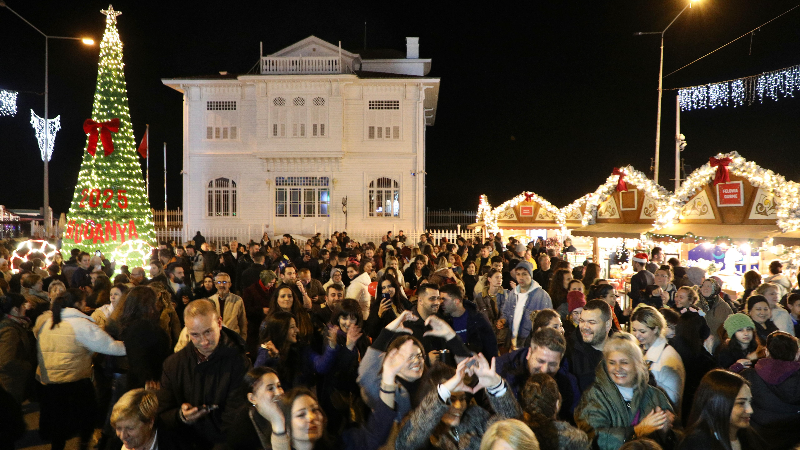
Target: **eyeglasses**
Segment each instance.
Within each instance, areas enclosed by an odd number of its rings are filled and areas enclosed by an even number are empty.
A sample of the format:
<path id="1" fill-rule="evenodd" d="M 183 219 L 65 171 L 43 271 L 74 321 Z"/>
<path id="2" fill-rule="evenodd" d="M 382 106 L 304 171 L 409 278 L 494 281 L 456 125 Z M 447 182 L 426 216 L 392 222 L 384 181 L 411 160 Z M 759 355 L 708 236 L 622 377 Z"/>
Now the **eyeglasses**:
<path id="1" fill-rule="evenodd" d="M 413 363 L 419 361 L 423 361 L 424 359 L 424 354 L 420 352 L 410 356 L 407 360 L 408 363 Z"/>
<path id="2" fill-rule="evenodd" d="M 216 281 L 215 283 L 219 285 L 226 285 L 230 283 L 227 281 Z"/>

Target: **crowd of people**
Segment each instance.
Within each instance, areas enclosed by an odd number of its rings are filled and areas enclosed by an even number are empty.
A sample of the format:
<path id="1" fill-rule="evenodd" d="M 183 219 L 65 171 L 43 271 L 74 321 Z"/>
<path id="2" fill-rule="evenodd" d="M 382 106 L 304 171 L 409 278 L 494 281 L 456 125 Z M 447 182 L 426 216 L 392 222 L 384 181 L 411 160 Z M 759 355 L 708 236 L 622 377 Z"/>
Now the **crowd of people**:
<path id="1" fill-rule="evenodd" d="M 162 243 L 153 252 L 149 267 L 117 267 L 102 255 L 65 249 L 45 268 L 43 255 L 31 254 L 11 272 L 7 244 L 0 247 L 0 449 L 12 448 L 25 429 L 21 406 L 27 400 L 40 404 L 39 435 L 58 450 L 77 435 L 81 447 L 116 450 L 227 449 L 391 449 L 496 450 L 519 449 L 794 449 L 800 442 L 795 424 L 800 410 L 800 367 L 797 334 L 800 295 L 775 261 L 766 280 L 755 270 L 744 275 L 744 296 L 733 299 L 722 291 L 720 280 L 672 259 L 664 264 L 661 248 L 632 256 L 631 291 L 622 293 L 600 276 L 602 267 L 590 261 L 576 267 L 542 239 L 526 242 L 490 235 L 487 240 L 458 238 L 455 242 L 387 233 L 379 243 L 359 243 L 339 231 L 326 239 L 318 235 L 300 243 L 288 234 L 273 242 L 266 233 L 260 242 L 212 244 L 198 232 L 189 246 Z M 562 250 L 575 251 L 567 241 Z"/>

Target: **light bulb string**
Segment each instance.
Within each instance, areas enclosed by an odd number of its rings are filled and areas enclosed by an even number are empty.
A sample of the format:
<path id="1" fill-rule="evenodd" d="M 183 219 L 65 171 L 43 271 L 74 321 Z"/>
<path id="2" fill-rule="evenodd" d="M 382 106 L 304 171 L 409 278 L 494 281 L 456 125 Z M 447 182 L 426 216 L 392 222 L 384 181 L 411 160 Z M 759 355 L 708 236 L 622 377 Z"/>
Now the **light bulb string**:
<path id="1" fill-rule="evenodd" d="M 800 4 L 799 4 L 784 12 L 770 20 L 746 33 L 710 52 L 665 75 L 661 78 L 665 78 L 697 62 L 739 40 L 747 36 L 772 22 L 794 10 L 800 7 Z"/>

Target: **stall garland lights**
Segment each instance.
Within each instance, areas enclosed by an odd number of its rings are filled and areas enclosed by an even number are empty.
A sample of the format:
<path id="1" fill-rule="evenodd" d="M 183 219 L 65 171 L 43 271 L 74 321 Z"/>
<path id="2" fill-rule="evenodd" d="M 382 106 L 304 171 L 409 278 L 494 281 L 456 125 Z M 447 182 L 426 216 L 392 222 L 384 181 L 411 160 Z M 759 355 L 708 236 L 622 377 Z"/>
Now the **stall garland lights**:
<path id="1" fill-rule="evenodd" d="M 611 174 L 607 179 L 605 183 L 599 187 L 595 192 L 583 196 L 561 210 L 566 214 L 585 205 L 582 221 L 582 225 L 584 226 L 596 223 L 597 208 L 604 202 L 616 191 L 617 186 L 620 176 Z M 627 183 L 631 184 L 644 191 L 645 195 L 653 198 L 659 206 L 665 202 L 670 192 L 663 187 L 655 183 L 643 173 L 629 165 L 619 169 L 621 170 Z"/>
<path id="2" fill-rule="evenodd" d="M 794 97 L 795 92 L 800 90 L 800 64 L 791 67 L 756 75 L 721 82 L 683 88 L 678 88 L 681 111 L 689 111 L 695 109 L 715 108 L 719 106 L 741 106 L 746 103 L 750 105 L 757 100 L 761 104 L 766 96 L 775 101 L 782 97 Z"/>
<path id="3" fill-rule="evenodd" d="M 0 92 L 0 117 L 5 116 L 15 116 L 17 112 L 17 97 L 18 93 L 15 91 L 1 89 Z"/>
<path id="4" fill-rule="evenodd" d="M 795 182 L 787 181 L 784 177 L 773 172 L 762 168 L 756 164 L 740 156 L 736 151 L 728 153 L 715 155 L 719 158 L 730 157 L 731 161 L 728 168 L 733 174 L 747 179 L 753 186 L 763 188 L 774 195 L 778 218 L 778 225 L 783 232 L 790 231 L 800 227 L 800 202 L 798 198 L 799 185 Z M 707 184 L 711 183 L 716 173 L 716 169 L 707 162 L 689 175 L 679 189 L 667 201 L 660 204 L 657 213 L 657 219 L 653 225 L 656 230 L 678 223 L 681 211 L 686 204 L 690 200 Z"/>
<path id="5" fill-rule="evenodd" d="M 43 267 L 47 267 L 54 262 L 53 260 L 58 250 L 54 245 L 44 240 L 27 240 L 20 243 L 10 257 L 9 265 L 11 268 L 12 273 L 19 273 L 19 264 L 29 261 L 29 256 L 34 254 L 44 256 Z M 26 250 L 23 255 L 20 253 L 24 250 Z M 15 260 L 20 262 L 15 264 Z"/>
<path id="6" fill-rule="evenodd" d="M 556 216 L 556 222 L 561 225 L 561 235 L 567 235 L 566 218 L 579 211 L 582 206 L 587 205 L 581 218 L 583 226 L 595 223 L 597 207 L 615 192 L 620 175 L 610 175 L 604 184 L 599 187 L 594 193 L 587 194 L 574 201 L 569 205 L 559 209 L 537 194 L 529 192 L 524 192 L 493 209 L 491 208 L 485 195 L 481 195 L 476 221 L 484 221 L 489 232 L 498 232 L 497 218 L 501 213 L 510 207 L 516 206 L 530 197 L 532 202 L 537 202 L 549 212 Z M 643 190 L 646 195 L 652 198 L 660 205 L 665 202 L 670 193 L 666 189 L 650 180 L 646 175 L 630 166 L 620 168 L 627 182 Z"/>
<path id="7" fill-rule="evenodd" d="M 60 115 L 47 121 L 43 118 L 38 116 L 32 109 L 31 112 L 31 123 L 34 128 L 41 155 L 43 161 L 50 161 L 52 156 L 56 134 L 61 129 L 60 120 Z M 47 142 L 47 148 L 45 148 L 45 142 Z M 45 134 L 45 133 L 47 133 L 47 140 Z"/>
<path id="8" fill-rule="evenodd" d="M 134 222 L 138 238 L 152 244 L 156 242 L 154 224 L 133 136 L 124 71 L 122 44 L 116 26 L 118 13 L 110 5 L 108 10 L 101 11 L 106 17 L 106 27 L 100 47 L 100 54 L 92 114 L 91 118 L 96 122 L 105 122 L 115 118 L 120 118 L 119 132 L 113 134 L 114 152 L 108 156 L 103 156 L 101 151 L 95 157 L 85 151 L 68 217 L 75 225 L 90 224 L 101 227 L 108 221 L 122 225 Z M 112 240 L 106 241 L 84 237 L 79 243 L 67 240 L 65 235 L 65 245 L 72 245 L 90 253 L 99 250 L 105 254 L 111 254 L 121 242 Z M 99 206 L 87 207 L 87 194 L 96 190 L 102 193 L 110 190 L 113 194 L 111 201 Z M 121 202 L 119 195 L 121 190 L 127 198 L 123 207 L 114 206 Z"/>

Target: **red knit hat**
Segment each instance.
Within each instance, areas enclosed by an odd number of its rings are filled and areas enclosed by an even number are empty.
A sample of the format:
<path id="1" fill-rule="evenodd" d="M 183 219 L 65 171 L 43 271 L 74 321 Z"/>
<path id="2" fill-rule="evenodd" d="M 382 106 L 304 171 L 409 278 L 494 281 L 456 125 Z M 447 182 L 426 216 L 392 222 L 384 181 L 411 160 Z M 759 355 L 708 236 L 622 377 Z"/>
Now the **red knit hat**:
<path id="1" fill-rule="evenodd" d="M 586 303 L 585 295 L 580 291 L 575 290 L 568 292 L 567 296 L 568 310 L 571 314 L 575 309 L 585 307 Z"/>
<path id="2" fill-rule="evenodd" d="M 644 264 L 648 263 L 648 255 L 645 253 L 637 253 L 632 259 L 632 261 L 637 262 Z"/>

